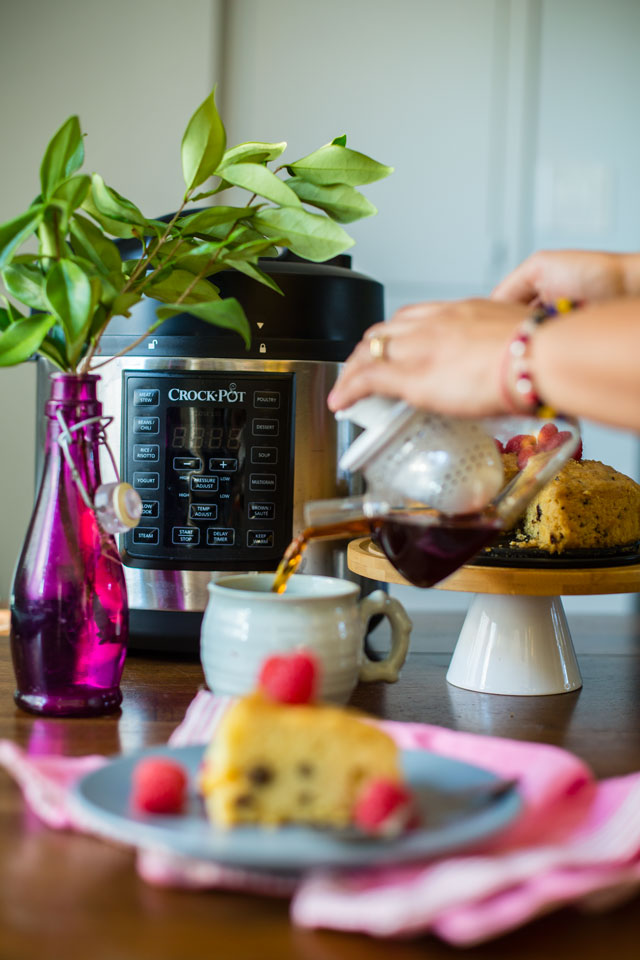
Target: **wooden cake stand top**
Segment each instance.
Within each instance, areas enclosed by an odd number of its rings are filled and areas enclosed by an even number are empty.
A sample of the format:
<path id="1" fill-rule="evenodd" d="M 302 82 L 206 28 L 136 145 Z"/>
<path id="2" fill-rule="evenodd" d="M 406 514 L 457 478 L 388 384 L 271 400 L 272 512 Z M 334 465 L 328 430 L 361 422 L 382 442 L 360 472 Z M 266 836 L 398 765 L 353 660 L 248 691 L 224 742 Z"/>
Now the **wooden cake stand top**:
<path id="1" fill-rule="evenodd" d="M 519 566 L 486 566 L 467 564 L 436 585 L 436 589 L 475 593 L 540 596 L 584 595 L 640 592 L 640 564 L 576 568 L 551 567 L 547 568 Z M 348 543 L 347 561 L 349 569 L 356 574 L 382 582 L 411 585 L 389 562 L 380 549 L 368 538 L 361 538 Z"/>

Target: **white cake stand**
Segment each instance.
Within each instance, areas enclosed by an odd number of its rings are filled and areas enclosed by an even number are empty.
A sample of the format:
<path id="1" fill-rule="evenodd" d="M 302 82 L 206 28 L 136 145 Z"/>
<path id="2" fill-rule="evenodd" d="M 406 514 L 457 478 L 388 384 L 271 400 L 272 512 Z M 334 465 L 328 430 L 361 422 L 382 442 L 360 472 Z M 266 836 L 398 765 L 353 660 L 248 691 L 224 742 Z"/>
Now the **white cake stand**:
<path id="1" fill-rule="evenodd" d="M 565 595 L 586 595 L 640 592 L 640 564 L 580 568 L 465 565 L 437 585 L 436 589 L 475 593 L 456 645 L 447 675 L 448 682 L 455 686 L 479 692 L 508 695 L 548 695 L 568 692 L 582 687 L 582 680 L 561 597 Z M 411 585 L 392 566 L 378 547 L 367 537 L 348 544 L 348 567 L 356 574 L 383 582 Z"/>

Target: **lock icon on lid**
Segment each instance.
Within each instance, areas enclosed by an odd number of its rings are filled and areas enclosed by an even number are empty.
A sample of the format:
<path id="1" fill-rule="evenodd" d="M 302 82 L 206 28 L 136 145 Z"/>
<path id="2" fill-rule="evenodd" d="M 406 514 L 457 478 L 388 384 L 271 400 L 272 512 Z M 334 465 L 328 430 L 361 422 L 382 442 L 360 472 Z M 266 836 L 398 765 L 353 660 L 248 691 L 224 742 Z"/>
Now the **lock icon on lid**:
<path id="1" fill-rule="evenodd" d="M 260 343 L 259 348 L 259 352 L 261 353 L 265 353 L 267 352 L 265 343 Z"/>

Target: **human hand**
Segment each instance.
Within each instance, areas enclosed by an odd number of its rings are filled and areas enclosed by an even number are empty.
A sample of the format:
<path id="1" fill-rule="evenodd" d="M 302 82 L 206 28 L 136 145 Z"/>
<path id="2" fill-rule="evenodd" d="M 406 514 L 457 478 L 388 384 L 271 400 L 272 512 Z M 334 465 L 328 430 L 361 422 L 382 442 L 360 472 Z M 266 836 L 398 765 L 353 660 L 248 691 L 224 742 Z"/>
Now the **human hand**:
<path id="1" fill-rule="evenodd" d="M 528 312 L 527 308 L 519 305 L 476 299 L 464 301 L 420 303 L 400 309 L 389 322 L 372 326 L 349 358 L 328 399 L 329 408 L 334 411 L 348 407 L 363 397 L 374 394 L 396 397 L 416 407 L 454 416 L 479 416 L 503 413 L 508 409 L 501 391 L 501 368 L 507 345 Z M 384 359 L 373 359 L 370 348 L 373 336 L 384 338 Z"/>
<path id="2" fill-rule="evenodd" d="M 525 260 L 496 287 L 491 296 L 496 300 L 529 304 L 537 301 L 550 304 L 561 298 L 577 301 L 591 301 L 619 297 L 626 293 L 632 266 L 637 269 L 634 256 L 613 253 L 577 250 L 538 251 Z"/>

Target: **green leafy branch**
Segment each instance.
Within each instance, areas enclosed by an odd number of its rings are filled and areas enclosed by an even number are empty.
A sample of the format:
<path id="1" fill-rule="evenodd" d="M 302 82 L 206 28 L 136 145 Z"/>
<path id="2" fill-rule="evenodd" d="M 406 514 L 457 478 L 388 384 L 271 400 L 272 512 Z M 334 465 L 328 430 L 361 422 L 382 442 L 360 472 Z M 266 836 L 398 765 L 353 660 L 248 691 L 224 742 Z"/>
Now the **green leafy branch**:
<path id="1" fill-rule="evenodd" d="M 137 205 L 106 184 L 101 175 L 79 173 L 84 161 L 84 142 L 78 117 L 72 116 L 57 131 L 46 148 L 40 168 L 40 193 L 25 212 L 0 226 L 0 273 L 9 297 L 0 297 L 0 366 L 19 364 L 38 352 L 63 371 L 87 372 L 109 361 L 96 362 L 101 338 L 113 316 L 126 315 L 146 296 L 164 304 L 156 310 L 157 321 L 120 353 L 131 351 L 169 317 L 187 313 L 213 325 L 237 332 L 249 347 L 251 330 L 241 305 L 235 298 L 223 298 L 212 279 L 219 271 L 234 269 L 281 293 L 276 283 L 259 265 L 260 257 L 274 256 L 281 246 L 313 262 L 328 260 L 352 246 L 354 241 L 341 225 L 377 213 L 370 201 L 356 188 L 390 175 L 393 169 L 347 147 L 344 135 L 295 162 L 269 167 L 282 156 L 287 143 L 248 142 L 226 149 L 226 132 L 211 92 L 191 117 L 181 143 L 181 161 L 186 190 L 176 213 L 167 221 L 146 218 Z M 141 253 L 132 259 L 123 259 L 114 239 L 137 239 Z M 246 191 L 250 196 L 244 205 L 222 205 L 219 194 L 231 189 Z M 38 253 L 20 253 L 21 247 L 35 235 Z M 188 211 L 188 204 L 213 198 L 213 205 Z M 12 300 L 24 305 L 31 312 L 23 314 Z M 213 188 L 200 190 L 214 177 Z"/>

